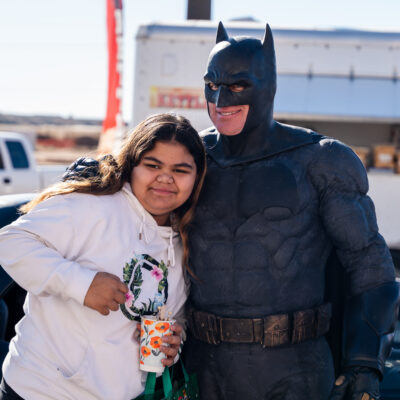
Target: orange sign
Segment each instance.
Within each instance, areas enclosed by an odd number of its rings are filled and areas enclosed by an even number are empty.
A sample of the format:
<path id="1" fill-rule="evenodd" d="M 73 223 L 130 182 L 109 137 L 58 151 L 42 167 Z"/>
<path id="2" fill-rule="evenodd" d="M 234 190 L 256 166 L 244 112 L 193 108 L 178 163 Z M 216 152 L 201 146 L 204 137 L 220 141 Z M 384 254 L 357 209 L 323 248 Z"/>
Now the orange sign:
<path id="1" fill-rule="evenodd" d="M 206 108 L 206 101 L 204 95 L 203 89 L 197 88 L 187 88 L 165 87 L 160 87 L 152 86 L 150 89 L 150 107 L 155 108 L 170 108 L 177 109 L 175 108 L 194 109 L 202 109 Z"/>

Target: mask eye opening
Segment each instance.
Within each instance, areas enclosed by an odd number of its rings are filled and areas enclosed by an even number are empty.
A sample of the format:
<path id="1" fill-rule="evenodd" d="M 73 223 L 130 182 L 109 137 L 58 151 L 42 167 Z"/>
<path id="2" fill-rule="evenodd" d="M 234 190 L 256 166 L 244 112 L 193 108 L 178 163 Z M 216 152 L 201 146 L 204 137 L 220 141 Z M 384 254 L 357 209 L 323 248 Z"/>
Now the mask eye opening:
<path id="1" fill-rule="evenodd" d="M 209 89 L 213 91 L 217 91 L 219 87 L 219 86 L 214 83 L 210 81 L 206 83 Z"/>

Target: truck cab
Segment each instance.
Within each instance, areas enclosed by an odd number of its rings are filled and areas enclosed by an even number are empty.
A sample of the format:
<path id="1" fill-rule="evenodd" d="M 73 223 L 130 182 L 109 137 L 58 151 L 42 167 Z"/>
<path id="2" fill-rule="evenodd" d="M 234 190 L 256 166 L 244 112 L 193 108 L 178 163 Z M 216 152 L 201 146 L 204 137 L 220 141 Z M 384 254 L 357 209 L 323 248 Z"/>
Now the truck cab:
<path id="1" fill-rule="evenodd" d="M 13 132 L 8 132 L 0 131 L 0 195 L 17 194 L 21 193 L 38 192 L 60 180 L 68 165 L 37 165 L 35 160 L 33 144 L 30 141 L 24 134 Z"/>
<path id="2" fill-rule="evenodd" d="M 39 186 L 39 175 L 36 169 L 36 164 L 33 155 L 33 149 L 31 144 L 27 138 L 22 134 L 11 132 L 0 132 L 0 194 L 6 194 L 21 193 L 35 191 Z"/>

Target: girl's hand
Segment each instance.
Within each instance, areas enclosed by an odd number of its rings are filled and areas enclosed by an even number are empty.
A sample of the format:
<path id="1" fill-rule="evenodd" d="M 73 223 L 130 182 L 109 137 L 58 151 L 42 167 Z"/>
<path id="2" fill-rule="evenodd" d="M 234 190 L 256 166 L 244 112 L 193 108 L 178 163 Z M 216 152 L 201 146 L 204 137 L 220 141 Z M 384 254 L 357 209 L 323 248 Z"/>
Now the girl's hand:
<path id="1" fill-rule="evenodd" d="M 173 334 L 169 336 L 162 336 L 162 342 L 170 346 L 161 346 L 161 351 L 168 357 L 164 359 L 163 358 L 162 362 L 164 366 L 173 366 L 175 358 L 179 351 L 181 343 L 181 336 L 183 329 L 181 325 L 176 323 L 171 326 L 171 330 Z"/>
<path id="2" fill-rule="evenodd" d="M 128 287 L 116 276 L 112 274 L 104 272 L 98 272 L 95 276 L 86 294 L 84 301 L 84 305 L 93 309 L 104 315 L 108 315 L 112 311 L 117 311 L 119 308 L 119 304 L 125 303 L 125 295 L 128 291 Z"/>
<path id="3" fill-rule="evenodd" d="M 136 323 L 136 328 L 133 334 L 133 339 L 137 341 L 139 344 L 140 342 L 140 337 L 141 327 L 141 323 L 139 322 Z"/>

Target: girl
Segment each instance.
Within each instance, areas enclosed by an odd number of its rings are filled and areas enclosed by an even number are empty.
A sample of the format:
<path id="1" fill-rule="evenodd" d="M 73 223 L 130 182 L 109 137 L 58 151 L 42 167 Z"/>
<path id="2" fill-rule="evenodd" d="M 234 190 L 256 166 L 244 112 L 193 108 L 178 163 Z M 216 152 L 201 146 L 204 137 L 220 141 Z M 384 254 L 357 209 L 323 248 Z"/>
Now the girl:
<path id="1" fill-rule="evenodd" d="M 137 325 L 132 321 L 143 315 L 156 314 L 158 306 L 165 304 L 174 317 L 181 311 L 187 297 L 182 266 L 188 270 L 187 230 L 193 214 L 205 174 L 205 152 L 199 135 L 185 118 L 171 114 L 152 115 L 138 125 L 127 139 L 116 160 L 109 156 L 100 163 L 100 174 L 80 180 L 61 182 L 49 188 L 22 209 L 25 215 L 0 231 L 0 263 L 16 282 L 29 292 L 24 306 L 25 316 L 16 326 L 16 336 L 11 340 L 9 352 L 3 364 L 2 399 L 107 399 L 128 400 L 143 392 L 145 379 L 139 369 L 138 344 L 133 335 Z M 174 335 L 162 339 L 171 347 L 161 347 L 167 356 L 163 364 L 171 366 L 179 348 L 181 328 L 177 323 L 174 327 Z"/>

